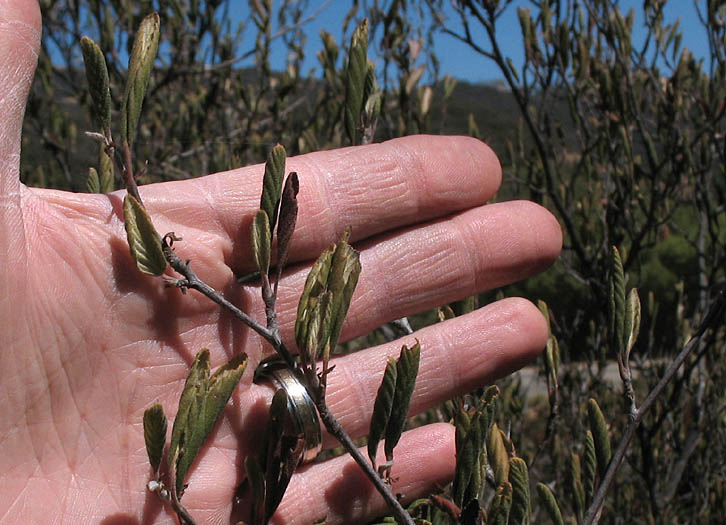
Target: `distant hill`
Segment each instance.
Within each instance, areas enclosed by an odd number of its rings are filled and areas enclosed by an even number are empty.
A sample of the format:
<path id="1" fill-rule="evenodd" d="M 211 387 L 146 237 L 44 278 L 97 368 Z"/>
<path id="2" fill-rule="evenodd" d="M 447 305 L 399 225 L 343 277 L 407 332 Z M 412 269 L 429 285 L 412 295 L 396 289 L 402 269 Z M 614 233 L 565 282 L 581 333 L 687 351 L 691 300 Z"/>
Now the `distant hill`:
<path id="1" fill-rule="evenodd" d="M 32 167 L 28 161 L 23 163 L 22 176 L 25 183 L 32 185 L 47 185 L 83 191 L 88 167 L 97 163 L 96 149 L 89 139 L 83 136 L 83 132 L 93 127 L 88 114 L 80 107 L 72 86 L 85 84 L 85 74 L 81 71 L 55 70 L 51 75 L 56 110 L 69 116 L 75 135 L 68 144 L 62 144 L 57 137 L 63 134 L 61 130 L 54 130 L 54 115 L 47 108 L 40 87 L 41 78 L 36 78 L 33 89 L 35 96 L 31 98 L 24 127 L 23 159 L 33 159 Z M 520 115 L 519 109 L 507 88 L 499 84 L 476 84 L 460 81 L 457 85 L 448 106 L 443 109 L 440 96 L 435 97 L 430 113 L 430 132 L 445 134 L 468 134 L 470 114 L 474 117 L 481 137 L 503 158 L 506 153 L 507 140 L 515 140 Z M 61 164 L 63 175 L 60 180 L 45 180 L 43 173 L 35 167 L 45 164 L 36 161 L 44 158 Z M 243 77 L 253 82 L 257 73 L 252 70 L 242 72 Z"/>

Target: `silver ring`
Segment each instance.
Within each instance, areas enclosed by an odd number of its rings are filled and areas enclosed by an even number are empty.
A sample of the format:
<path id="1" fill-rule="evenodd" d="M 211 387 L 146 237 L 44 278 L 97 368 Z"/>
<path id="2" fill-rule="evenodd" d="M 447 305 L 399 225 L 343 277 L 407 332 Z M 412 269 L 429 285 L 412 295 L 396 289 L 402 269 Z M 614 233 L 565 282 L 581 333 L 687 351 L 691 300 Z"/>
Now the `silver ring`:
<path id="1" fill-rule="evenodd" d="M 254 382 L 259 383 L 265 380 L 269 379 L 275 387 L 285 391 L 288 399 L 287 406 L 293 433 L 297 435 L 302 435 L 305 442 L 305 448 L 300 463 L 306 463 L 312 461 L 318 455 L 322 448 L 322 432 L 317 410 L 315 405 L 304 386 L 281 360 L 270 360 L 260 364 L 254 374 Z"/>

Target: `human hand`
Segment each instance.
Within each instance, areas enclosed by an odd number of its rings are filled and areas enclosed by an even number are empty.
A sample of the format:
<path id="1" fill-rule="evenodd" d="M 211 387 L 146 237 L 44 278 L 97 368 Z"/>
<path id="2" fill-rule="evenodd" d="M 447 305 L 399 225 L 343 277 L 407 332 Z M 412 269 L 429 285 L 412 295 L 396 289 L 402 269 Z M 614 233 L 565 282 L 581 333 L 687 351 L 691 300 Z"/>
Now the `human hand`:
<path id="1" fill-rule="evenodd" d="M 256 449 L 272 389 L 251 384 L 252 371 L 270 347 L 200 294 L 165 288 L 162 280 L 140 275 L 129 256 L 121 214 L 122 193 L 93 195 L 27 188 L 18 179 L 20 135 L 24 106 L 35 66 L 41 20 L 35 1 L 3 0 L 0 4 L 0 218 L 0 480 L 0 520 L 9 523 L 159 523 L 172 521 L 168 510 L 145 487 L 150 475 L 141 426 L 143 410 L 158 400 L 168 413 L 174 409 L 194 353 L 209 347 L 213 367 L 244 350 L 250 357 L 250 366 L 191 474 L 183 505 L 202 523 L 224 523 L 243 518 L 231 504 L 247 453 Z M 417 136 L 377 145 L 310 154 L 288 160 L 288 169 L 300 175 L 300 214 L 291 246 L 290 265 L 280 285 L 278 311 L 283 338 L 292 345 L 295 308 L 311 261 L 350 224 L 363 269 L 340 340 L 349 340 L 391 320 L 524 278 L 546 268 L 559 254 L 562 233 L 555 219 L 544 209 L 526 201 L 485 205 L 500 183 L 500 167 L 492 151 L 475 139 Z M 143 186 L 139 190 L 159 232 L 174 231 L 185 240 L 174 245 L 180 257 L 191 259 L 195 272 L 258 320 L 265 317 L 258 290 L 238 287 L 235 276 L 253 269 L 249 245 L 250 224 L 259 202 L 263 166 L 255 166 L 187 181 Z M 419 412 L 511 372 L 535 357 L 545 344 L 547 327 L 539 311 L 526 300 L 508 299 L 415 333 L 422 346 L 420 372 L 410 411 Z M 381 499 L 347 456 L 304 467 L 294 477 L 273 522 L 307 524 L 327 514 L 329 523 L 357 523 L 386 511 Z M 366 433 L 375 394 L 388 358 L 412 337 L 335 359 L 336 368 L 328 380 L 328 406 L 354 438 Z M 411 499 L 450 481 L 455 463 L 454 432 L 448 424 L 434 424 L 407 432 L 396 450 L 395 491 Z M 323 446 L 335 446 L 327 436 Z"/>

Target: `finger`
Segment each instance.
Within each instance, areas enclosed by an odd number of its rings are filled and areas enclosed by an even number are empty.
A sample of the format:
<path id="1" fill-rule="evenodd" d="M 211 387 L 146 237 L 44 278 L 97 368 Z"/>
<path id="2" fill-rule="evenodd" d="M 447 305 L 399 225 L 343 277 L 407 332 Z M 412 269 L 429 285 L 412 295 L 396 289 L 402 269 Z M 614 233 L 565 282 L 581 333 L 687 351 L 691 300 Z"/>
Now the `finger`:
<path id="1" fill-rule="evenodd" d="M 354 240 L 360 240 L 391 229 L 440 217 L 485 203 L 498 189 L 501 178 L 500 164 L 491 149 L 478 140 L 466 137 L 411 136 L 374 145 L 313 153 L 288 159 L 287 171 L 297 171 L 300 178 L 299 215 L 291 246 L 291 262 L 314 258 L 331 242 L 338 239 L 344 228 L 351 226 Z M 187 225 L 195 231 L 211 233 L 218 232 L 226 239 L 219 251 L 229 266 L 240 271 L 250 270 L 249 233 L 251 218 L 259 204 L 264 166 L 259 165 L 188 181 L 176 182 L 142 188 L 142 195 L 153 216 L 160 214 L 171 224 Z"/>
<path id="2" fill-rule="evenodd" d="M 560 252 L 562 241 L 561 229 L 555 218 L 545 209 L 530 202 L 516 201 L 485 206 L 365 243 L 361 247 L 362 271 L 341 336 L 343 341 L 368 332 L 386 322 L 399 317 L 416 313 L 522 279 L 537 273 L 552 264 Z M 291 340 L 298 299 L 308 270 L 306 266 L 297 270 L 281 283 L 278 311 L 284 338 Z"/>
<path id="3" fill-rule="evenodd" d="M 389 357 L 398 357 L 402 343 L 411 346 L 418 340 L 421 346 L 421 358 L 416 385 L 409 413 L 413 415 L 431 408 L 453 397 L 490 383 L 520 368 L 537 356 L 545 346 L 547 337 L 547 325 L 540 311 L 529 301 L 518 298 L 510 298 L 489 305 L 466 315 L 421 329 L 411 336 L 386 344 L 333 359 L 335 368 L 329 376 L 326 400 L 331 411 L 351 436 L 358 437 L 368 433 L 373 404 Z M 325 440 L 325 446 L 334 446 L 334 440 L 328 436 Z"/>
<path id="4" fill-rule="evenodd" d="M 298 472 L 294 475 L 278 510 L 270 522 L 274 524 L 307 525 L 325 517 L 328 525 L 359 523 L 364 523 L 375 517 L 391 513 L 381 497 L 350 456 L 344 455 L 319 464 L 315 464 Z M 433 424 L 404 433 L 400 442 L 395 450 L 392 474 L 394 481 L 393 489 L 395 494 L 403 494 L 403 503 L 407 504 L 415 499 L 438 489 L 451 481 L 455 467 L 454 428 L 447 424 Z"/>

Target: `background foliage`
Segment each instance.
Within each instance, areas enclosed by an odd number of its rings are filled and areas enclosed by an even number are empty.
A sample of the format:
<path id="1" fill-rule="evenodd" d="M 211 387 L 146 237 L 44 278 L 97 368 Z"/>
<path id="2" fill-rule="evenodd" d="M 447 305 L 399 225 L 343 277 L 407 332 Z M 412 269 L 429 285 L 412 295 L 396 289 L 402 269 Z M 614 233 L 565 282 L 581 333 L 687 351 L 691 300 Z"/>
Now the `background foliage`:
<path id="1" fill-rule="evenodd" d="M 698 1 L 683 8 L 698 10 L 710 44 L 710 56 L 698 61 L 680 43 L 679 28 L 663 21 L 663 0 L 645 0 L 639 8 L 647 24 L 646 37 L 636 44 L 632 37 L 635 14 L 621 11 L 613 0 L 533 1 L 525 9 L 505 1 L 457 1 L 447 21 L 442 0 L 351 2 L 345 25 L 346 42 L 336 42 L 329 32 L 311 36 L 304 32 L 308 1 L 249 0 L 251 17 L 237 28 L 229 19 L 230 0 L 43 0 L 44 32 L 42 53 L 26 116 L 21 177 L 26 184 L 85 192 L 88 166 L 99 166 L 99 148 L 82 134 L 97 127 L 91 118 L 91 101 L 80 57 L 80 36 L 89 35 L 104 49 L 113 87 L 122 85 L 134 30 L 151 10 L 160 12 L 161 45 L 135 145 L 135 158 L 149 160 L 140 183 L 189 178 L 263 160 L 278 141 L 290 155 L 350 144 L 342 115 L 345 96 L 345 47 L 358 21 L 367 16 L 381 106 L 374 141 L 415 133 L 468 133 L 488 141 L 503 160 L 505 184 L 497 199 L 528 198 L 544 204 L 558 216 L 565 232 L 565 252 L 554 268 L 536 278 L 481 296 L 480 303 L 502 295 L 521 295 L 546 301 L 562 361 L 546 396 L 533 394 L 515 378 L 504 380 L 493 413 L 508 456 L 524 458 L 532 480 L 545 483 L 557 497 L 564 519 L 575 522 L 582 518 L 575 473 L 586 466 L 589 397 L 597 398 L 614 440 L 628 420 L 621 384 L 608 377 L 607 366 L 615 357 L 608 345 L 607 300 L 610 245 L 620 247 L 629 287 L 638 286 L 643 307 L 641 335 L 633 351 L 636 395 L 642 399 L 698 324 L 725 278 L 726 258 L 726 3 L 716 0 Z M 641 425 L 602 514 L 606 523 L 718 523 L 726 511 L 726 424 L 724 330 L 710 331 Z M 471 85 L 439 75 L 433 34 L 447 33 L 500 67 L 506 86 Z M 519 69 L 503 54 L 496 27 L 502 11 L 517 8 L 527 60 Z M 493 523 L 501 484 L 491 457 L 481 497 Z M 301 71 L 308 38 L 323 39 L 316 72 Z M 285 71 L 271 70 L 271 48 L 284 47 L 288 58 Z M 417 511 L 429 519 L 447 520 L 430 500 Z M 532 521 L 544 521 L 549 508 L 532 497 Z M 112 91 L 112 127 L 117 126 L 123 93 Z M 446 418 L 456 411 L 445 407 L 421 419 Z M 413 318 L 414 326 L 434 321 L 434 312 Z M 242 48 L 243 34 L 254 35 L 254 48 Z"/>

